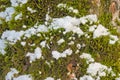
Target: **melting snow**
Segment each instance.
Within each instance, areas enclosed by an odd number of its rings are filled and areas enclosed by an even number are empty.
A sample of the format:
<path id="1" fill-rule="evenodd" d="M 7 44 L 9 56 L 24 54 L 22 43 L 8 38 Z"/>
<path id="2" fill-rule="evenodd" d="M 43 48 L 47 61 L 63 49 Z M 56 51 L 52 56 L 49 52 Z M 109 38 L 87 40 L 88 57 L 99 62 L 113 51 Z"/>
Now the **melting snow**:
<path id="1" fill-rule="evenodd" d="M 9 69 L 12 71 L 8 72 L 6 76 L 5 75 L 5 80 L 12 80 L 12 79 L 14 76 L 14 74 L 18 74 L 19 72 L 14 68 Z"/>
<path id="2" fill-rule="evenodd" d="M 7 40 L 14 44 L 14 43 L 18 42 L 16 41 L 22 39 L 20 37 L 25 33 L 22 31 L 18 32 L 14 30 L 10 31 L 6 30 L 5 33 L 4 31 L 1 37 L 2 39 Z"/>
<path id="3" fill-rule="evenodd" d="M 72 13 L 78 14 L 80 12 L 76 9 L 75 9 L 72 7 L 67 6 L 67 4 L 66 4 L 61 3 L 56 6 L 59 8 L 64 8 L 68 10 L 70 12 L 74 12 Z"/>
<path id="4" fill-rule="evenodd" d="M 93 76 L 106 76 L 107 75 L 106 72 L 113 73 L 111 69 L 110 69 L 106 66 L 96 62 L 94 63 L 89 64 L 89 67 L 87 69 L 87 73 Z"/>
<path id="5" fill-rule="evenodd" d="M 90 54 L 86 53 L 82 53 L 82 56 L 81 54 L 80 58 L 85 59 L 86 59 L 87 64 L 92 63 L 90 62 L 94 62 L 94 60 L 91 56 Z"/>
<path id="6" fill-rule="evenodd" d="M 72 54 L 72 50 L 70 49 L 66 49 L 66 50 L 62 52 L 64 53 L 61 53 L 57 51 L 52 51 L 52 54 L 53 58 L 58 59 L 62 57 L 67 57 L 67 55 L 71 55 Z"/>
<path id="7" fill-rule="evenodd" d="M 27 10 L 31 12 L 31 13 L 35 13 L 37 11 L 32 9 L 33 8 L 27 7 Z"/>
<path id="8" fill-rule="evenodd" d="M 85 75 L 82 77 L 80 77 L 80 80 L 96 80 L 93 78 L 89 75 Z"/>
<path id="9" fill-rule="evenodd" d="M 4 49 L 6 48 L 6 46 L 5 41 L 0 39 L 0 53 L 4 55 L 6 53 Z"/>
<path id="10" fill-rule="evenodd" d="M 23 19 L 20 17 L 22 17 L 22 13 L 18 14 L 16 17 L 15 15 L 15 20 Z"/>
<path id="11" fill-rule="evenodd" d="M 42 56 L 42 52 L 40 48 L 38 46 L 35 50 L 35 52 L 33 53 L 28 52 L 26 56 L 30 57 L 30 63 L 31 63 L 37 59 L 40 59 Z"/>
<path id="12" fill-rule="evenodd" d="M 97 38 L 101 36 L 109 35 L 111 33 L 108 32 L 108 28 L 107 30 L 104 26 L 101 25 L 98 25 L 97 28 L 93 33 L 93 38 Z"/>
<path id="13" fill-rule="evenodd" d="M 118 41 L 119 40 L 117 36 L 113 35 L 110 35 L 110 39 L 111 38 L 109 42 L 109 44 L 115 44 L 117 40 Z"/>
<path id="14" fill-rule="evenodd" d="M 40 44 L 40 46 L 45 47 L 46 45 L 46 41 L 42 41 Z"/>
<path id="15" fill-rule="evenodd" d="M 62 44 L 62 43 L 66 41 L 63 39 L 61 39 L 57 41 L 58 45 Z"/>
<path id="16" fill-rule="evenodd" d="M 21 7 L 22 5 L 23 4 L 27 3 L 28 0 L 10 0 L 12 6 L 16 7 L 20 5 Z"/>
<path id="17" fill-rule="evenodd" d="M 54 80 L 54 78 L 50 77 L 48 77 L 44 80 Z"/>
<path id="18" fill-rule="evenodd" d="M 32 77 L 29 75 L 23 75 L 19 76 L 17 78 L 13 78 L 13 80 L 32 80 Z"/>
<path id="19" fill-rule="evenodd" d="M 21 42 L 21 45 L 24 46 L 26 45 L 26 42 Z"/>
<path id="20" fill-rule="evenodd" d="M 13 7 L 10 7 L 6 8 L 7 9 L 3 12 L 0 12 L 0 18 L 2 18 L 6 20 L 6 22 L 11 20 L 12 19 L 12 15 L 15 13 L 15 9 Z"/>

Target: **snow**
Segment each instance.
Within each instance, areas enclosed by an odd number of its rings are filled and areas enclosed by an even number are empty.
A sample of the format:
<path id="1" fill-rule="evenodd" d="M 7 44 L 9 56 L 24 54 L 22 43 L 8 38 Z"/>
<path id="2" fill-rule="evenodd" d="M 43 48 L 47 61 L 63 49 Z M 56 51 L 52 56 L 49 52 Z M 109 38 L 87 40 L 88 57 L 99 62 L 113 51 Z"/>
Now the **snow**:
<path id="1" fill-rule="evenodd" d="M 120 80 L 120 78 L 116 78 L 115 80 Z"/>
<path id="2" fill-rule="evenodd" d="M 95 31 L 95 30 L 97 27 L 97 25 L 94 25 L 89 27 L 89 31 L 91 32 Z"/>
<path id="3" fill-rule="evenodd" d="M 37 59 L 40 59 L 42 56 L 42 52 L 40 48 L 38 47 L 37 47 L 34 52 L 35 53 L 32 53 L 28 52 L 26 56 L 26 57 L 30 57 L 30 63 L 31 63 Z"/>
<path id="4" fill-rule="evenodd" d="M 17 78 L 13 78 L 13 80 L 32 80 L 32 77 L 29 75 L 23 75 L 19 76 Z"/>
<path id="5" fill-rule="evenodd" d="M 6 46 L 5 41 L 0 39 L 0 54 L 4 54 L 3 55 L 7 52 L 5 50 Z"/>
<path id="6" fill-rule="evenodd" d="M 62 43 L 66 41 L 63 39 L 61 39 L 57 41 L 58 45 L 62 44 Z"/>
<path id="7" fill-rule="evenodd" d="M 23 19 L 20 17 L 22 17 L 22 13 L 19 13 L 16 17 L 15 15 L 15 20 Z"/>
<path id="8" fill-rule="evenodd" d="M 24 46 L 26 45 L 26 42 L 21 42 L 21 45 Z"/>
<path id="9" fill-rule="evenodd" d="M 81 49 L 81 45 L 79 44 L 77 44 L 77 48 L 80 49 Z"/>
<path id="10" fill-rule="evenodd" d="M 87 69 L 87 73 L 93 76 L 106 76 L 107 75 L 106 72 L 107 71 L 109 70 L 108 67 L 99 63 L 96 62 L 94 63 L 89 64 L 89 67 Z"/>
<path id="11" fill-rule="evenodd" d="M 35 13 L 37 11 L 32 9 L 33 8 L 27 7 L 27 10 L 31 12 L 31 13 Z"/>
<path id="12" fill-rule="evenodd" d="M 10 0 L 12 6 L 15 7 L 20 6 L 18 5 L 22 6 L 20 5 L 27 3 L 28 0 Z"/>
<path id="13" fill-rule="evenodd" d="M 110 39 L 109 44 L 114 44 L 117 43 L 115 42 L 119 40 L 117 36 L 114 35 L 110 35 Z"/>
<path id="14" fill-rule="evenodd" d="M 54 80 L 54 78 L 50 77 L 48 77 L 44 80 Z"/>
<path id="15" fill-rule="evenodd" d="M 80 58 L 85 59 L 86 59 L 86 63 L 88 64 L 92 62 L 94 62 L 94 60 L 91 56 L 90 54 L 86 53 L 82 53 L 82 56 L 81 54 Z"/>
<path id="16" fill-rule="evenodd" d="M 62 52 L 64 53 L 61 53 L 57 51 L 52 51 L 52 54 L 53 58 L 58 59 L 62 57 L 67 57 L 67 55 L 71 55 L 72 54 L 72 50 L 70 49 L 66 49 L 66 50 Z"/>
<path id="17" fill-rule="evenodd" d="M 10 68 L 11 71 L 7 73 L 6 77 L 5 75 L 5 80 L 12 80 L 12 79 L 14 76 L 14 74 L 18 74 L 19 72 L 14 68 Z"/>
<path id="18" fill-rule="evenodd" d="M 65 30 L 65 32 L 68 32 L 73 31 L 71 32 L 76 33 L 80 35 L 83 35 L 83 32 L 78 26 L 80 23 L 79 19 L 68 16 L 61 18 L 54 18 L 52 24 L 51 22 L 50 28 L 53 29 L 64 28 Z"/>
<path id="19" fill-rule="evenodd" d="M 66 4 L 61 3 L 57 5 L 58 8 L 62 8 L 66 9 L 70 12 L 72 12 L 76 14 L 80 13 L 79 12 L 78 10 L 73 8 L 74 7 L 70 7 Z"/>
<path id="20" fill-rule="evenodd" d="M 111 34 L 107 31 L 109 30 L 107 29 L 103 26 L 102 25 L 98 25 L 97 28 L 93 33 L 93 38 L 97 38 L 101 36 L 105 36 Z"/>
<path id="21" fill-rule="evenodd" d="M 46 41 L 42 41 L 40 44 L 40 47 L 41 45 L 43 49 L 46 45 Z"/>
<path id="22" fill-rule="evenodd" d="M 80 77 L 80 80 L 96 80 L 93 78 L 89 75 L 85 75 L 82 77 Z"/>
<path id="23" fill-rule="evenodd" d="M 17 40 L 21 40 L 20 36 L 21 38 L 24 33 L 23 31 L 18 32 L 14 30 L 8 31 L 7 29 L 5 32 L 4 31 L 1 37 L 1 38 L 10 42 L 14 44 L 15 42 L 16 44 Z"/>
<path id="24" fill-rule="evenodd" d="M 0 18 L 6 19 L 5 20 L 6 22 L 11 20 L 12 19 L 12 15 L 15 13 L 15 9 L 13 7 L 10 7 L 6 8 L 4 12 L 0 12 Z"/>

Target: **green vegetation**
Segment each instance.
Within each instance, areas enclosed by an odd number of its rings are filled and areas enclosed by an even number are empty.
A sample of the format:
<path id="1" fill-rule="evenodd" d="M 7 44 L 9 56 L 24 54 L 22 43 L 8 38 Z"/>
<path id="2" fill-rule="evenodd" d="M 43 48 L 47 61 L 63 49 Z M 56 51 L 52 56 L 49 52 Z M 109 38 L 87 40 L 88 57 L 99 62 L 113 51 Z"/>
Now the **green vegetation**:
<path id="1" fill-rule="evenodd" d="M 16 76 L 23 74 L 30 74 L 32 75 L 34 80 L 44 80 L 45 78 L 50 76 L 55 78 L 55 80 L 60 78 L 61 80 L 65 80 L 67 72 L 68 72 L 66 68 L 67 65 L 70 61 L 71 60 L 75 59 L 80 65 L 80 67 L 77 73 L 77 78 L 81 77 L 82 76 L 86 73 L 86 69 L 88 66 L 85 61 L 86 60 L 80 59 L 80 57 L 79 56 L 84 52 L 90 53 L 95 60 L 96 61 L 101 63 L 109 67 L 112 67 L 114 72 L 118 74 L 120 73 L 120 61 L 119 63 L 120 57 L 120 45 L 118 41 L 115 45 L 113 45 L 109 44 L 109 36 L 103 36 L 95 39 L 91 38 L 93 37 L 91 32 L 88 32 L 90 38 L 87 38 L 83 35 L 80 37 L 76 34 L 72 32 L 69 32 L 63 35 L 64 29 L 59 29 L 57 30 L 49 30 L 48 32 L 40 33 L 41 36 L 39 37 L 36 35 L 34 35 L 30 38 L 25 39 L 21 40 L 26 42 L 26 45 L 24 46 L 21 45 L 21 41 L 19 41 L 15 44 L 14 45 L 8 44 L 8 46 L 6 49 L 7 53 L 4 55 L 0 55 L 0 80 L 4 80 L 5 79 L 5 75 L 10 71 L 10 68 L 16 68 L 16 69 L 21 72 Z M 3 24 L 0 24 L 0 36 L 6 30 L 17 30 L 15 31 L 25 30 L 29 28 L 35 26 L 33 25 L 37 22 L 40 24 L 44 24 L 45 20 L 45 17 L 48 11 L 49 7 L 50 11 L 49 15 L 53 18 L 58 18 L 69 15 L 75 17 L 80 17 L 89 14 L 89 11 L 88 11 L 91 6 L 89 0 L 29 0 L 27 4 L 25 4 L 21 7 L 16 7 L 16 12 L 13 16 L 12 20 L 6 23 L 3 19 Z M 41 47 L 39 42 L 45 41 L 46 39 L 46 42 L 50 48 L 50 50 L 48 47 L 42 48 L 42 54 L 44 58 L 39 59 L 35 61 L 31 64 L 29 62 L 29 58 L 26 57 L 27 52 L 34 52 L 35 47 L 36 45 L 37 46 Z M 115 35 L 119 35 L 111 24 L 110 22 L 111 20 L 111 14 L 106 12 L 106 10 L 102 11 L 100 16 L 99 17 L 99 23 L 102 24 L 103 25 L 110 30 L 111 33 Z M 53 58 L 51 52 L 54 50 L 61 52 L 68 48 L 70 48 L 73 50 L 73 54 L 65 58 L 61 58 L 57 60 Z M 56 7 L 59 3 L 65 3 L 79 10 L 79 14 L 75 15 L 65 10 L 62 10 Z M 0 5 L 3 5 L 7 7 L 11 5 L 10 4 L 9 0 L 0 0 Z M 79 44 L 83 44 L 83 42 L 86 46 L 81 48 L 79 53 L 75 54 L 75 52 L 77 49 L 76 45 Z M 22 12 L 22 19 L 20 20 L 15 20 L 14 17 L 21 12 Z M 106 76 L 108 77 L 101 77 L 101 80 L 112 80 L 115 78 L 111 76 Z M 28 6 L 35 10 L 37 10 L 37 12 L 33 13 L 33 14 L 26 10 Z M 56 42 L 62 38 L 66 41 L 60 45 L 56 44 L 58 43 Z M 81 28 L 84 32 L 88 29 L 88 25 L 82 25 Z M 75 41 L 73 45 L 69 45 L 67 44 L 71 41 Z M 72 37 L 70 36 L 75 37 L 75 40 L 73 39 L 70 40 L 69 37 Z M 27 28 L 22 28 L 22 24 L 27 26 Z M 0 8 L 1 11 L 4 11 L 5 9 L 4 7 Z M 31 44 L 35 43 L 35 46 L 33 46 L 30 46 L 29 43 Z M 106 9 L 104 7 L 106 6 L 102 5 L 102 9 Z M 105 4 L 105 0 L 104 1 L 102 0 L 102 4 Z M 47 62 L 51 64 L 49 66 Z M 94 24 L 98 24 L 98 23 L 94 23 Z M 38 73 L 41 72 L 41 74 Z M 25 17 L 28 16 L 27 18 Z"/>

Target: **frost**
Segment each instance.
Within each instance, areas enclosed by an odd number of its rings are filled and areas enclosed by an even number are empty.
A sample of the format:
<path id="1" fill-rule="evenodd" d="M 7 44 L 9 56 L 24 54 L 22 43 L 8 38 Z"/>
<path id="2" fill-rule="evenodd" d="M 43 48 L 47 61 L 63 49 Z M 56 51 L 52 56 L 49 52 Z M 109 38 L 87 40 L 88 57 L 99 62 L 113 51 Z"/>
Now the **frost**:
<path id="1" fill-rule="evenodd" d="M 6 30 L 5 33 L 4 31 L 1 37 L 2 39 L 7 40 L 14 44 L 15 42 L 16 44 L 17 40 L 20 40 L 22 35 L 25 33 L 22 31 L 18 32 L 14 30 L 10 31 Z"/>
<path id="2" fill-rule="evenodd" d="M 97 28 L 93 33 L 93 38 L 97 38 L 101 36 L 105 36 L 111 34 L 107 31 L 109 30 L 107 29 L 103 26 L 102 25 L 98 25 Z"/>
<path id="3" fill-rule="evenodd" d="M 21 19 L 22 15 L 22 13 L 18 14 L 16 17 L 15 15 L 15 20 Z"/>
<path id="4" fill-rule="evenodd" d="M 0 53 L 4 55 L 6 53 L 5 50 L 6 46 L 5 41 L 0 39 Z"/>
<path id="5" fill-rule="evenodd" d="M 37 11 L 32 9 L 33 8 L 27 7 L 27 10 L 31 12 L 31 13 L 35 13 Z"/>
<path id="6" fill-rule="evenodd" d="M 40 48 L 38 46 L 35 50 L 35 52 L 33 53 L 28 52 L 26 56 L 29 57 L 30 57 L 30 63 L 31 63 L 37 59 L 40 59 L 42 56 L 42 52 Z"/>
<path id="7" fill-rule="evenodd" d="M 62 43 L 66 41 L 63 39 L 61 39 L 57 41 L 58 45 L 62 44 Z"/>
<path id="8" fill-rule="evenodd" d="M 110 35 L 110 39 L 109 44 L 114 44 L 117 43 L 115 42 L 119 40 L 117 36 L 114 35 Z"/>
<path id="9" fill-rule="evenodd" d="M 12 15 L 15 13 L 15 9 L 13 7 L 10 7 L 6 8 L 4 12 L 0 12 L 0 18 L 2 18 L 6 20 L 6 22 L 11 20 L 12 19 Z"/>
<path id="10" fill-rule="evenodd" d="M 66 49 L 66 50 L 62 52 L 64 53 L 61 53 L 57 51 L 52 51 L 52 54 L 53 58 L 58 59 L 62 57 L 67 57 L 67 55 L 71 55 L 72 54 L 72 50 L 70 49 Z"/>
<path id="11" fill-rule="evenodd" d="M 82 77 L 80 77 L 80 80 L 96 80 L 93 78 L 89 75 L 85 75 Z"/>
<path id="12" fill-rule="evenodd" d="M 54 80 L 54 78 L 50 77 L 48 77 L 44 80 Z"/>
<path id="13" fill-rule="evenodd" d="M 94 62 L 94 60 L 91 56 L 90 54 L 86 53 L 82 53 L 82 56 L 81 54 L 80 58 L 85 59 L 86 59 L 87 64 L 92 63 L 90 62 Z"/>
<path id="14" fill-rule="evenodd" d="M 12 71 L 8 72 L 6 76 L 5 75 L 5 80 L 12 80 L 12 79 L 14 76 L 14 74 L 18 74 L 19 72 L 14 68 L 9 69 Z"/>
<path id="15" fill-rule="evenodd" d="M 29 75 L 23 75 L 19 76 L 17 78 L 13 78 L 13 80 L 32 80 L 32 77 Z"/>
<path id="16" fill-rule="evenodd" d="M 12 6 L 16 7 L 20 5 L 21 6 L 23 4 L 27 3 L 28 0 L 10 0 Z"/>

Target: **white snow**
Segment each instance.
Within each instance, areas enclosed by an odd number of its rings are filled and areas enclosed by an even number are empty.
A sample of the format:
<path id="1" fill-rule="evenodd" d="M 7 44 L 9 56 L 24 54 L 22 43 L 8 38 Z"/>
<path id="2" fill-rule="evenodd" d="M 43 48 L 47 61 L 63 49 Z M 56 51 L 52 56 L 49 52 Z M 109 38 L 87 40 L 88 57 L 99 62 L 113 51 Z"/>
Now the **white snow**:
<path id="1" fill-rule="evenodd" d="M 81 49 L 81 45 L 79 44 L 76 45 L 78 49 Z"/>
<path id="2" fill-rule="evenodd" d="M 120 76 L 119 78 L 114 79 L 116 80 L 120 80 Z"/>
<path id="3" fill-rule="evenodd" d="M 28 52 L 26 56 L 29 57 L 30 57 L 30 63 L 31 63 L 37 59 L 40 59 L 42 56 L 42 52 L 40 48 L 38 47 L 37 47 L 34 52 L 35 53 L 32 53 Z"/>
<path id="4" fill-rule="evenodd" d="M 83 35 L 83 32 L 78 26 L 80 23 L 79 19 L 68 16 L 61 18 L 54 18 L 53 21 L 50 26 L 51 30 L 53 27 L 53 29 L 64 28 L 65 29 L 65 33 L 66 32 L 74 31 L 72 32 L 76 33 L 80 35 Z"/>
<path id="5" fill-rule="evenodd" d="M 97 27 L 97 25 L 94 25 L 89 27 L 89 31 L 91 32 L 95 31 L 95 30 Z"/>
<path id="6" fill-rule="evenodd" d="M 74 41 L 71 41 L 67 44 L 70 45 L 74 45 Z"/>
<path id="7" fill-rule="evenodd" d="M 63 39 L 61 39 L 57 41 L 58 45 L 62 44 L 62 43 L 66 41 L 62 38 Z"/>
<path id="8" fill-rule="evenodd" d="M 92 76 L 106 76 L 107 74 L 105 73 L 109 71 L 110 72 L 108 67 L 99 63 L 96 62 L 94 63 L 89 64 L 89 67 L 87 69 L 87 73 L 91 75 Z"/>
<path id="9" fill-rule="evenodd" d="M 5 50 L 6 46 L 5 41 L 0 39 L 0 53 L 4 55 L 6 52 Z"/>
<path id="10" fill-rule="evenodd" d="M 71 55 L 72 54 L 72 50 L 70 49 L 66 49 L 66 50 L 62 52 L 64 53 L 61 53 L 57 51 L 52 51 L 52 54 L 53 58 L 58 59 L 62 57 L 67 57 L 67 55 Z"/>
<path id="11" fill-rule="evenodd" d="M 5 80 L 12 80 L 12 79 L 14 76 L 14 74 L 18 74 L 19 72 L 14 68 L 10 68 L 11 71 L 7 73 L 6 77 L 5 75 Z"/>
<path id="12" fill-rule="evenodd" d="M 16 7 L 20 5 L 21 7 L 22 5 L 23 4 L 27 3 L 28 0 L 10 0 L 12 6 Z"/>
<path id="13" fill-rule="evenodd" d="M 119 40 L 117 36 L 114 35 L 110 35 L 110 39 L 109 44 L 114 44 L 117 43 L 115 42 Z"/>
<path id="14" fill-rule="evenodd" d="M 32 77 L 29 75 L 21 75 L 16 78 L 13 78 L 13 80 L 32 80 Z"/>
<path id="15" fill-rule="evenodd" d="M 22 17 L 22 13 L 19 13 L 16 17 L 15 15 L 15 20 L 23 19 L 20 17 Z"/>
<path id="16" fill-rule="evenodd" d="M 80 80 L 94 80 L 96 79 L 92 78 L 93 77 L 89 75 L 85 75 L 82 77 L 80 77 Z"/>
<path id="17" fill-rule="evenodd" d="M 102 25 L 98 25 L 97 28 L 93 33 L 93 38 L 97 38 L 101 36 L 105 36 L 111 34 L 107 31 L 109 30 L 107 29 L 103 26 Z"/>
<path id="18" fill-rule="evenodd" d="M 50 77 L 48 77 L 44 80 L 54 80 L 54 78 Z"/>
<path id="19" fill-rule="evenodd" d="M 80 58 L 85 59 L 86 59 L 86 63 L 88 64 L 92 62 L 94 62 L 94 60 L 91 56 L 90 54 L 86 53 L 82 53 L 82 56 L 81 54 Z"/>
<path id="20" fill-rule="evenodd" d="M 70 7 L 66 4 L 61 3 L 57 5 L 58 8 L 62 8 L 66 9 L 70 12 L 72 12 L 76 14 L 80 13 L 79 12 L 78 10 L 73 8 L 74 7 Z"/>
<path id="21" fill-rule="evenodd" d="M 40 44 L 41 47 L 42 45 L 42 48 L 46 46 L 46 41 L 42 41 Z"/>
<path id="22" fill-rule="evenodd" d="M 21 44 L 23 46 L 27 45 L 25 44 L 27 43 L 22 41 Z"/>
<path id="23" fill-rule="evenodd" d="M 32 9 L 33 8 L 27 7 L 27 10 L 31 12 L 31 13 L 35 13 L 37 11 Z"/>
<path id="24" fill-rule="evenodd" d="M 12 15 L 15 13 L 15 9 L 13 7 L 10 7 L 6 8 L 4 12 L 0 12 L 0 18 L 2 18 L 6 20 L 6 22 L 11 20 L 12 19 Z"/>
<path id="25" fill-rule="evenodd" d="M 4 31 L 1 37 L 3 39 L 9 41 L 14 44 L 15 42 L 16 44 L 17 40 L 21 40 L 21 37 L 24 33 L 24 31 L 16 32 L 18 31 L 12 30 L 10 31 L 6 30 L 5 33 Z"/>

